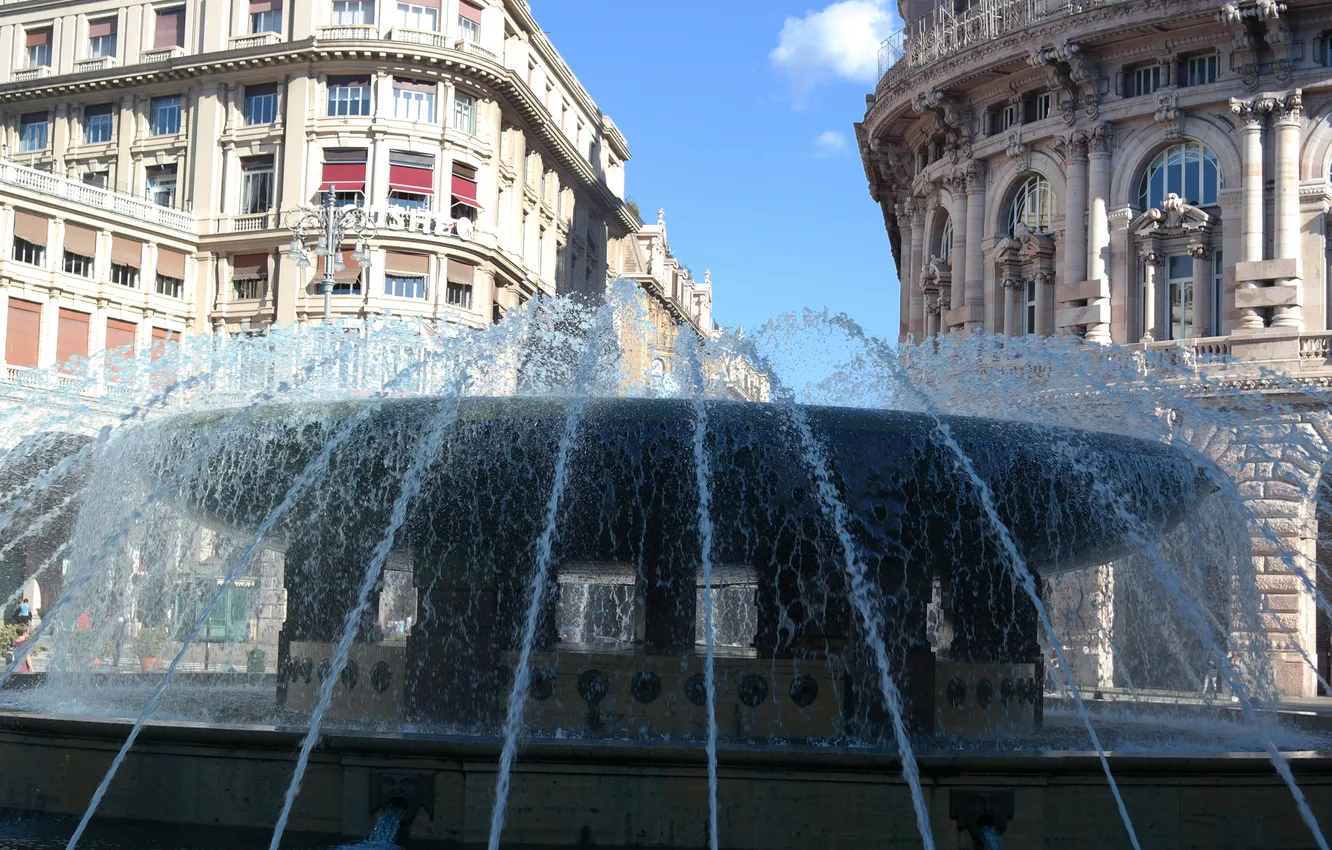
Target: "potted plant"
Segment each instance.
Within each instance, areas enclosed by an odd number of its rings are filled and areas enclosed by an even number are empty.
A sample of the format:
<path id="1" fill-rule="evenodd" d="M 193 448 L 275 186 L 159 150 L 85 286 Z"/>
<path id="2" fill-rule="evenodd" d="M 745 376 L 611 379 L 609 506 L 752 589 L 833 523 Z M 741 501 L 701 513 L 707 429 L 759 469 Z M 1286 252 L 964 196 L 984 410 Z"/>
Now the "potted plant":
<path id="1" fill-rule="evenodd" d="M 140 661 L 143 672 L 151 672 L 159 661 L 168 640 L 168 631 L 165 627 L 159 628 L 152 628 L 146 627 L 141 629 L 135 639 L 134 647 Z"/>

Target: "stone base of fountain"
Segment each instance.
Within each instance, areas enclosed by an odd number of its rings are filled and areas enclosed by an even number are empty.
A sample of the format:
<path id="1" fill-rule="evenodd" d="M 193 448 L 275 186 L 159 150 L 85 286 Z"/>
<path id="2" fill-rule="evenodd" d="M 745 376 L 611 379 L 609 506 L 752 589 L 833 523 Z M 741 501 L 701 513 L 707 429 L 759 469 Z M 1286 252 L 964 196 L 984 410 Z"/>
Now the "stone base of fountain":
<path id="1" fill-rule="evenodd" d="M 524 814 L 508 821 L 505 845 L 517 847 L 704 847 L 708 812 L 704 752 L 694 745 L 543 740 L 525 745 L 515 771 L 510 805 Z M 881 752 L 794 746 L 723 748 L 720 752 L 720 846 L 729 850 L 852 850 L 919 843 L 910 797 L 895 756 Z M 431 790 L 432 806 L 419 802 L 409 829 L 413 842 L 482 847 L 487 836 L 499 744 L 495 741 L 395 733 L 391 735 L 333 733 L 315 751 L 288 832 L 359 838 L 369 833 L 387 779 Z M 272 828 L 293 764 L 301 732 L 257 727 L 214 727 L 197 724 L 149 725 L 112 784 L 99 816 L 157 823 Z M 1313 846 L 1288 791 L 1261 752 L 1177 756 L 1138 753 L 1108 757 L 1132 815 L 1145 848 L 1280 850 Z M 993 753 L 972 751 L 919 757 L 937 847 L 958 850 L 972 846 L 958 819 L 970 792 L 1012 792 L 1012 814 L 1002 837 L 1004 847 L 1120 848 L 1128 841 L 1094 753 Z M 0 720 L 0 807 L 76 815 L 81 813 L 129 728 L 126 722 L 75 720 L 36 715 L 2 714 Z M 1332 755 L 1293 753 L 1291 766 L 1315 813 L 1332 811 Z"/>

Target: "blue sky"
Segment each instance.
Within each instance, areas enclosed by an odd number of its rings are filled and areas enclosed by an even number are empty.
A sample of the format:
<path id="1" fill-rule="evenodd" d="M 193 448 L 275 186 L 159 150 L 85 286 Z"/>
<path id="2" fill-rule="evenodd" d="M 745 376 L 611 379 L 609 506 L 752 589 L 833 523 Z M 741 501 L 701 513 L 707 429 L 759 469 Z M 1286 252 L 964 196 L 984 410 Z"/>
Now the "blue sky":
<path id="1" fill-rule="evenodd" d="M 897 284 L 881 213 L 869 197 L 852 130 L 874 85 L 876 43 L 894 27 L 885 0 L 676 0 L 670 4 L 616 0 L 529 0 L 535 17 L 599 105 L 623 130 L 634 157 L 628 165 L 627 190 L 650 222 L 664 208 L 673 251 L 699 277 L 712 269 L 717 321 L 752 329 L 773 316 L 807 307 L 849 313 L 874 334 L 896 339 Z"/>

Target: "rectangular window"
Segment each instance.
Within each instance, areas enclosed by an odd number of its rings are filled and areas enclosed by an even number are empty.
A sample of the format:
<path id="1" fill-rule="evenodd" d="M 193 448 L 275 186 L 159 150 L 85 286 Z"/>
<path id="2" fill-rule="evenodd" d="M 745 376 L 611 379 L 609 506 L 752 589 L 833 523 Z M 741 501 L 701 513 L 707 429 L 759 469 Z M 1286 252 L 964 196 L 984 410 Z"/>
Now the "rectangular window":
<path id="1" fill-rule="evenodd" d="M 198 619 L 207 612 L 207 619 L 195 640 L 206 643 L 228 643 L 249 641 L 253 636 L 254 579 L 240 579 L 224 586 L 225 579 L 200 579 L 187 584 L 179 585 L 171 616 L 172 640 L 183 641 L 188 637 Z M 209 612 L 208 605 L 214 605 Z"/>
<path id="2" fill-rule="evenodd" d="M 409 3 L 399 2 L 397 6 L 399 25 L 405 28 L 423 31 L 438 32 L 439 14 L 440 9 L 438 4 Z"/>
<path id="3" fill-rule="evenodd" d="M 93 277 L 94 267 L 94 258 L 66 250 L 63 257 L 63 271 L 68 274 L 89 278 Z"/>
<path id="4" fill-rule="evenodd" d="M 1142 96 L 1152 94 L 1160 88 L 1160 64 L 1149 65 L 1133 70 L 1132 83 L 1132 96 Z"/>
<path id="5" fill-rule="evenodd" d="M 329 148 L 324 150 L 322 176 L 320 192 L 334 191 L 338 196 L 349 196 L 353 199 L 347 202 L 360 205 L 356 199 L 363 193 L 366 182 L 367 150 L 363 148 Z"/>
<path id="6" fill-rule="evenodd" d="M 359 77 L 330 77 L 328 81 L 328 92 L 327 115 L 335 117 L 366 116 L 371 115 L 371 90 L 369 78 Z"/>
<path id="7" fill-rule="evenodd" d="M 436 84 L 394 79 L 394 118 L 405 120 L 433 123 L 435 119 Z"/>
<path id="8" fill-rule="evenodd" d="M 386 272 L 385 283 L 385 294 L 388 296 L 404 298 L 425 299 L 425 284 L 426 278 L 422 276 L 412 276 L 391 272 Z"/>
<path id="9" fill-rule="evenodd" d="M 429 209 L 429 200 L 434 191 L 434 157 L 428 154 L 421 154 L 404 151 L 391 151 L 389 180 L 390 186 L 390 205 L 408 209 Z"/>
<path id="10" fill-rule="evenodd" d="M 371 25 L 375 24 L 375 0 L 334 0 L 332 7 L 332 21 L 334 25 L 344 26 Z"/>
<path id="11" fill-rule="evenodd" d="M 1047 92 L 1036 96 L 1035 101 L 1035 120 L 1039 121 L 1048 118 L 1052 110 L 1054 94 Z"/>
<path id="12" fill-rule="evenodd" d="M 245 121 L 248 126 L 267 125 L 274 123 L 277 117 L 277 84 L 262 84 L 245 86 Z"/>
<path id="13" fill-rule="evenodd" d="M 333 270 L 334 280 L 332 288 L 332 295 L 345 295 L 362 294 L 362 268 L 353 255 L 353 250 L 345 248 L 333 257 L 334 266 Z M 328 259 L 322 256 L 319 259 L 316 281 L 322 281 Z"/>
<path id="14" fill-rule="evenodd" d="M 133 289 L 138 289 L 139 273 L 139 269 L 135 267 L 119 263 L 113 262 L 111 266 L 111 283 Z"/>
<path id="15" fill-rule="evenodd" d="M 181 126 L 181 98 L 177 95 L 153 98 L 150 103 L 150 130 L 152 135 L 157 136 L 179 134 Z"/>
<path id="16" fill-rule="evenodd" d="M 136 346 L 137 325 L 133 323 L 108 317 L 106 323 L 106 333 L 105 350 L 112 351 L 121 349 L 131 350 Z"/>
<path id="17" fill-rule="evenodd" d="M 86 185 L 93 186 L 104 189 L 108 188 L 109 184 L 109 171 L 105 170 L 91 170 L 83 173 L 82 178 L 82 182 Z"/>
<path id="18" fill-rule="evenodd" d="M 391 190 L 388 197 L 389 206 L 398 209 L 421 211 L 428 211 L 431 207 L 429 195 L 395 190 Z"/>
<path id="19" fill-rule="evenodd" d="M 1205 56 L 1192 57 L 1187 60 L 1185 85 L 1192 86 L 1209 84 L 1216 81 L 1219 70 L 1219 55 L 1213 54 Z"/>
<path id="20" fill-rule="evenodd" d="M 268 212 L 272 207 L 274 184 L 274 163 L 272 157 L 265 156 L 242 159 L 242 214 L 256 214 Z"/>
<path id="21" fill-rule="evenodd" d="M 264 254 L 246 254 L 233 257 L 233 290 L 237 300 L 250 300 L 264 297 L 267 285 L 268 273 L 268 257 Z"/>
<path id="22" fill-rule="evenodd" d="M 458 25 L 461 38 L 467 43 L 475 43 L 479 42 L 482 10 L 478 7 L 464 0 L 460 0 L 459 7 Z"/>
<path id="23" fill-rule="evenodd" d="M 58 313 L 56 355 L 56 362 L 64 365 L 62 371 L 69 370 L 75 361 L 86 358 L 88 354 L 89 342 L 90 314 L 64 308 L 60 308 Z"/>
<path id="24" fill-rule="evenodd" d="M 474 96 L 455 90 L 453 120 L 452 128 L 472 136 L 476 135 L 477 119 L 477 101 Z"/>
<path id="25" fill-rule="evenodd" d="M 275 33 L 282 33 L 282 0 L 250 0 L 249 12 L 250 16 L 250 33 L 255 34 L 270 32 Z"/>
<path id="26" fill-rule="evenodd" d="M 45 246 L 31 242 L 16 235 L 13 240 L 13 247 L 12 256 L 14 260 L 27 264 L 37 266 L 44 265 Z"/>
<path id="27" fill-rule="evenodd" d="M 176 201 L 177 179 L 177 168 L 175 163 L 169 165 L 153 166 L 146 169 L 146 196 L 152 203 L 165 207 L 174 207 Z"/>
<path id="28" fill-rule="evenodd" d="M 1036 293 L 1037 285 L 1035 280 L 1026 280 L 1022 291 L 1023 295 L 1022 328 L 1021 332 L 1026 335 L 1036 334 L 1038 329 L 1037 316 L 1037 302 Z"/>
<path id="29" fill-rule="evenodd" d="M 23 115 L 20 120 L 20 152 L 27 152 L 37 151 L 46 149 L 49 139 L 49 117 L 47 112 Z"/>
<path id="30" fill-rule="evenodd" d="M 108 104 L 85 107 L 84 116 L 85 144 L 92 144 L 106 143 L 112 141 L 113 127 L 113 104 Z"/>
<path id="31" fill-rule="evenodd" d="M 89 22 L 89 54 L 91 58 L 112 57 L 117 56 L 117 19 L 113 17 Z"/>
<path id="32" fill-rule="evenodd" d="M 42 308 L 41 304 L 11 297 L 8 302 L 7 329 L 5 351 L 5 362 L 11 366 L 31 368 L 37 367 Z"/>
<path id="33" fill-rule="evenodd" d="M 474 222 L 478 219 L 479 205 L 477 194 L 477 170 L 463 163 L 455 162 L 453 168 L 451 191 L 451 217 L 455 220 L 466 218 Z"/>
<path id="34" fill-rule="evenodd" d="M 1212 274 L 1211 311 L 1212 325 L 1210 332 L 1217 336 L 1223 335 L 1224 269 L 1222 249 L 1218 248 L 1212 252 Z"/>
<path id="35" fill-rule="evenodd" d="M 473 285 L 449 282 L 446 293 L 447 305 L 471 311 L 473 298 Z"/>
<path id="36" fill-rule="evenodd" d="M 183 6 L 171 9 L 162 9 L 157 11 L 154 44 L 154 49 L 161 50 L 173 47 L 183 47 L 185 43 L 185 9 Z"/>
<path id="37" fill-rule="evenodd" d="M 26 31 L 26 68 L 50 67 L 52 56 L 52 31 L 50 27 Z"/>
<path id="38" fill-rule="evenodd" d="M 1019 104 L 1009 104 L 1003 108 L 1001 113 L 1000 130 L 1006 130 L 1019 123 L 1018 112 L 1019 114 Z"/>
<path id="39" fill-rule="evenodd" d="M 161 274 L 157 275 L 155 290 L 157 294 L 179 299 L 183 294 L 183 287 L 184 283 L 183 279 Z"/>
<path id="40" fill-rule="evenodd" d="M 1189 255 L 1174 255 L 1167 258 L 1167 300 L 1169 316 L 1167 338 L 1178 340 L 1192 337 L 1194 328 L 1193 303 L 1193 258 Z"/>

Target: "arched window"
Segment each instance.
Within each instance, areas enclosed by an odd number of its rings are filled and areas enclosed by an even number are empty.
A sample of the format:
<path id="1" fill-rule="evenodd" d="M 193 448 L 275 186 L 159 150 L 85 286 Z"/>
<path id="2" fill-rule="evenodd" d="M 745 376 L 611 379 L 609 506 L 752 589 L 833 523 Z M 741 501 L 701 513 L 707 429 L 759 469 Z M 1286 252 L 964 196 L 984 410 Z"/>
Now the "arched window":
<path id="1" fill-rule="evenodd" d="M 943 262 L 948 263 L 950 262 L 952 244 L 953 242 L 953 225 L 950 217 L 945 221 L 941 230 L 937 255 Z"/>
<path id="2" fill-rule="evenodd" d="M 1021 223 L 1037 233 L 1050 233 L 1056 212 L 1056 201 L 1048 180 L 1042 176 L 1037 175 L 1028 179 L 1019 189 L 1010 206 L 1008 223 L 1010 236 L 1016 235 L 1017 226 Z"/>
<path id="3" fill-rule="evenodd" d="M 1143 175 L 1138 194 L 1139 207 L 1144 210 L 1159 208 L 1167 195 L 1175 194 L 1194 206 L 1207 206 L 1216 204 L 1221 186 L 1221 177 L 1216 154 L 1195 141 L 1175 145 L 1161 152 L 1152 162 Z"/>

